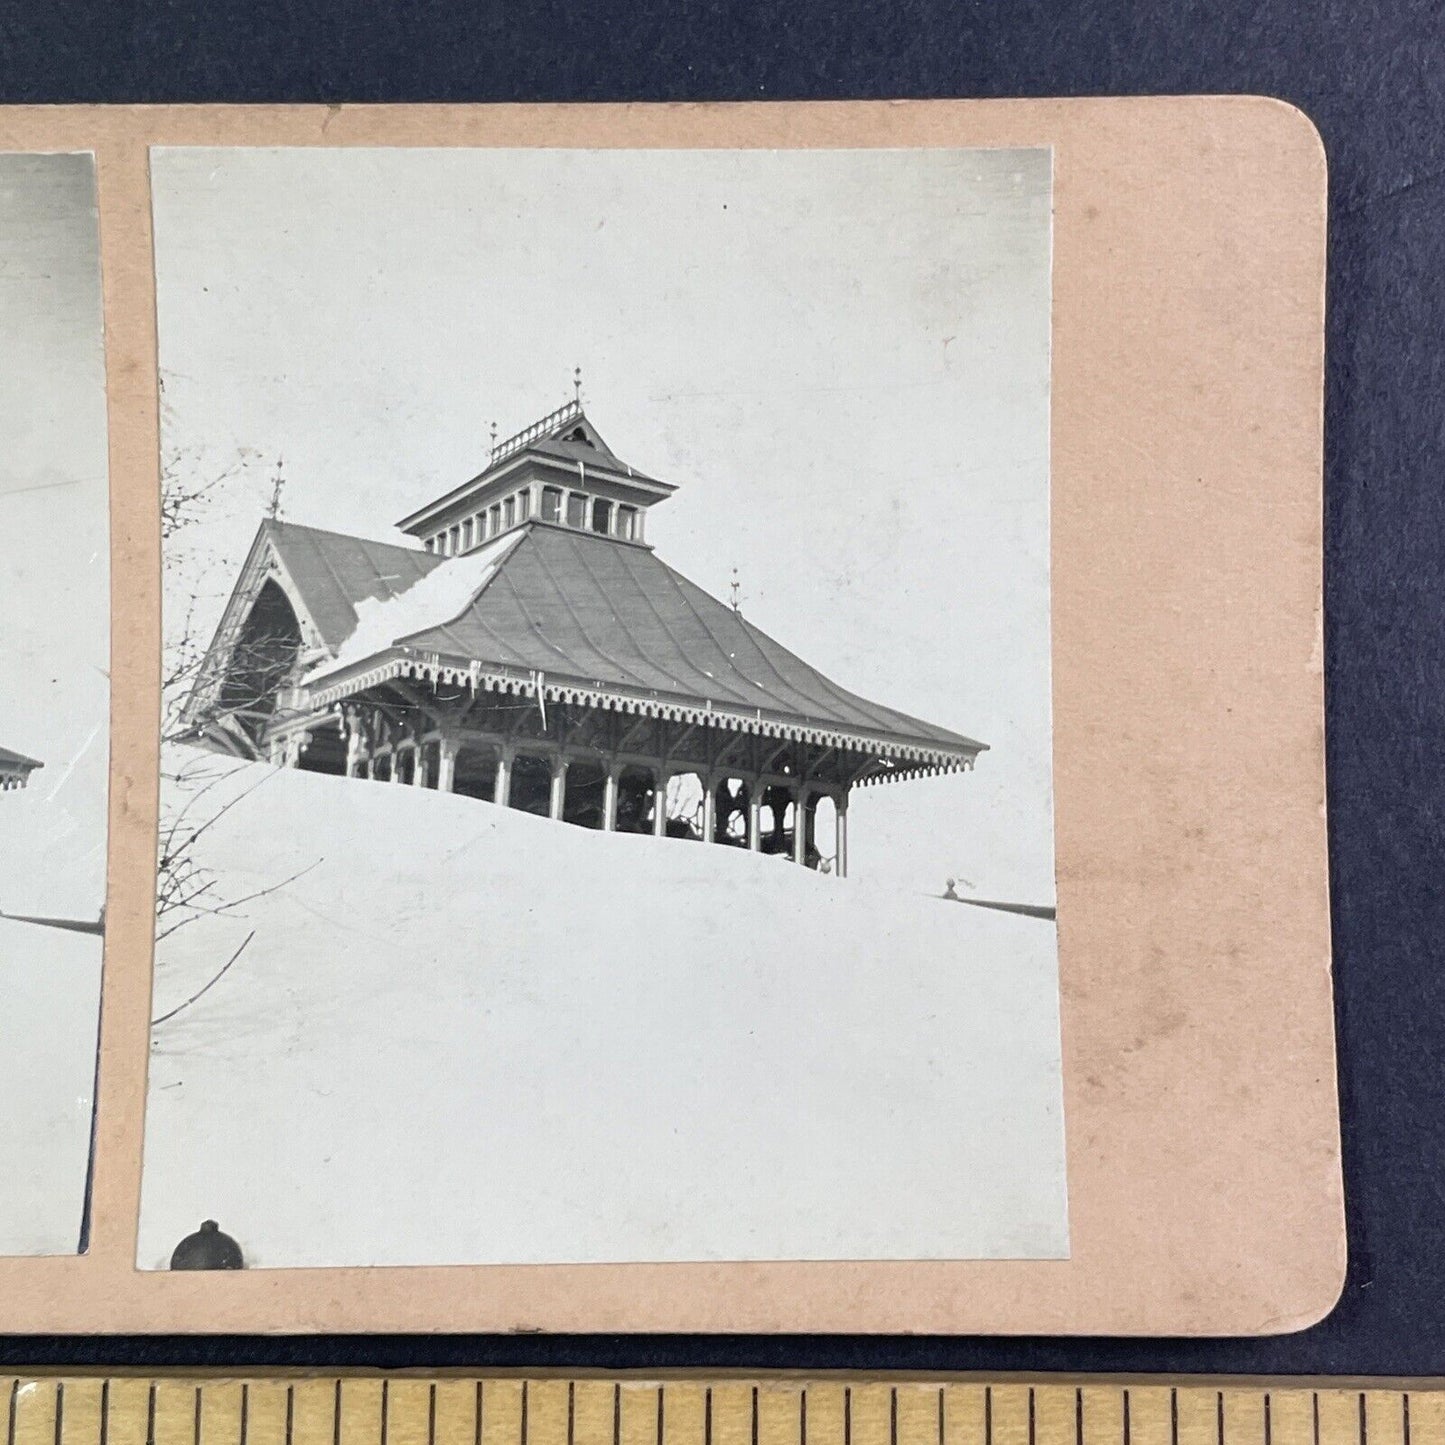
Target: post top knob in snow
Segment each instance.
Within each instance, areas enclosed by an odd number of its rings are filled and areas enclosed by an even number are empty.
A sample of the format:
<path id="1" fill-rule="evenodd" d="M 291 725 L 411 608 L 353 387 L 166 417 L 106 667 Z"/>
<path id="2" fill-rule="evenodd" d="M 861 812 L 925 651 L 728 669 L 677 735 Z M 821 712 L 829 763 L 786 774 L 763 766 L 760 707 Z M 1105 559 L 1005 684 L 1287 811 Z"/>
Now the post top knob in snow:
<path id="1" fill-rule="evenodd" d="M 170 1266 L 171 1270 L 210 1270 L 241 1269 L 245 1267 L 242 1252 L 237 1241 L 220 1230 L 216 1220 L 205 1220 L 197 1231 L 185 1237 L 176 1247 L 171 1257 Z"/>

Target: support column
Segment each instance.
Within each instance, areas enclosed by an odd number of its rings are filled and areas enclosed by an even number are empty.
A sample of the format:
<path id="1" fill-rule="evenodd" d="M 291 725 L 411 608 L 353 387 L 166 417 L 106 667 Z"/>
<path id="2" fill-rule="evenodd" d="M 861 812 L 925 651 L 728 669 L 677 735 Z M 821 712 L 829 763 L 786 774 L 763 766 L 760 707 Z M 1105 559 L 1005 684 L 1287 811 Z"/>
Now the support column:
<path id="1" fill-rule="evenodd" d="M 393 746 L 390 753 L 390 782 L 395 783 L 401 783 L 401 771 L 399 764 L 401 753 L 399 747 Z"/>
<path id="2" fill-rule="evenodd" d="M 808 811 L 809 790 L 806 785 L 798 784 L 794 794 L 794 862 L 805 866 L 807 858 Z"/>
<path id="3" fill-rule="evenodd" d="M 444 736 L 438 741 L 438 767 L 437 790 L 449 793 L 454 790 L 455 776 L 455 765 L 457 753 L 457 745 L 454 739 Z"/>
<path id="4" fill-rule="evenodd" d="M 566 758 L 558 754 L 552 760 L 549 805 L 549 815 L 552 820 L 560 821 L 564 818 L 566 779 L 569 765 Z"/>
<path id="5" fill-rule="evenodd" d="M 717 779 L 709 775 L 704 782 L 703 841 L 710 843 L 715 842 L 716 824 L 716 795 Z"/>
<path id="6" fill-rule="evenodd" d="M 604 783 L 602 828 L 607 832 L 616 831 L 616 825 L 619 775 L 619 768 L 615 765 L 610 765 L 606 772 Z"/>
<path id="7" fill-rule="evenodd" d="M 511 751 L 503 750 L 499 755 L 497 766 L 494 796 L 494 802 L 498 805 L 504 807 L 510 806 L 510 787 L 513 757 Z"/>
<path id="8" fill-rule="evenodd" d="M 344 720 L 342 725 L 346 726 L 346 777 L 356 777 L 360 775 L 361 759 L 361 739 L 359 731 L 355 725 L 347 725 Z"/>
<path id="9" fill-rule="evenodd" d="M 412 769 L 413 775 L 412 782 L 415 787 L 426 787 L 427 770 L 426 761 L 426 755 L 424 746 L 417 744 L 412 747 L 413 763 Z"/>
<path id="10" fill-rule="evenodd" d="M 653 823 L 653 835 L 660 838 L 666 836 L 668 775 L 664 769 L 655 773 L 654 784 Z"/>
<path id="11" fill-rule="evenodd" d="M 847 877 L 847 821 L 848 795 L 846 790 L 835 798 L 836 824 L 835 870 L 838 877 L 843 878 Z"/>
<path id="12" fill-rule="evenodd" d="M 748 786 L 747 827 L 749 851 L 761 852 L 761 837 L 760 822 L 762 786 L 760 782 Z"/>

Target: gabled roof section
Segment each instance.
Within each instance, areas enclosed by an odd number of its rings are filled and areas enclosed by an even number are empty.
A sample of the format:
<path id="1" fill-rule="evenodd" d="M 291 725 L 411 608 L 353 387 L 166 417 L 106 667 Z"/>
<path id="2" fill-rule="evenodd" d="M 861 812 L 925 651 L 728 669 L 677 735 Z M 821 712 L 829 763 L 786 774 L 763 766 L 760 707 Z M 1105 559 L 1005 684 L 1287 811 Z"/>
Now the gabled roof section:
<path id="1" fill-rule="evenodd" d="M 0 767 L 13 771 L 31 771 L 44 767 L 41 762 L 0 746 Z"/>
<path id="2" fill-rule="evenodd" d="M 782 735 L 833 737 L 904 744 L 911 750 L 970 760 L 986 745 L 854 694 L 836 684 L 732 610 L 671 569 L 649 550 L 601 535 L 533 521 L 519 531 L 517 544 L 500 556 L 468 604 L 454 616 L 437 615 L 429 625 L 394 637 L 392 649 L 316 678 L 316 701 L 332 701 L 352 690 L 344 680 L 349 671 L 356 682 L 402 665 L 398 658 L 443 659 L 460 674 L 486 673 L 546 687 L 551 696 L 570 696 L 679 716 L 711 716 L 721 725 L 752 725 Z"/>
<path id="3" fill-rule="evenodd" d="M 358 606 L 369 599 L 385 599 L 401 595 L 440 564 L 442 559 L 421 549 L 396 545 L 276 520 L 264 520 L 258 540 L 268 541 L 289 577 L 325 645 L 335 653 L 357 628 Z"/>

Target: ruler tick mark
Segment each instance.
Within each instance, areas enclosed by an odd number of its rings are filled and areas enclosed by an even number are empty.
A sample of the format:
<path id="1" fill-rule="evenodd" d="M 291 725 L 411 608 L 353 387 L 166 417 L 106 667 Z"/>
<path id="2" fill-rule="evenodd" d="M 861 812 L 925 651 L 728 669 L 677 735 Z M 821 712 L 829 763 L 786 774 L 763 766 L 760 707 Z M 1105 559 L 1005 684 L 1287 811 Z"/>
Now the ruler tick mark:
<path id="1" fill-rule="evenodd" d="M 615 1384 L 613 1399 L 613 1439 L 614 1445 L 620 1445 L 621 1431 L 621 1401 L 620 1384 Z M 710 1390 L 708 1397 L 710 1407 Z M 710 1428 L 708 1432 L 710 1445 Z M 709 1414 L 709 1427 L 710 1425 L 710 1412 Z"/>
<path id="2" fill-rule="evenodd" d="M 333 1445 L 340 1445 L 341 1437 L 341 1406 L 342 1384 L 341 1380 L 338 1376 L 334 1384 L 333 1399 Z"/>
<path id="3" fill-rule="evenodd" d="M 1224 1421 L 1224 1404 L 1222 1390 L 1216 1393 L 1216 1428 L 1218 1445 L 1224 1445 L 1225 1426 Z"/>
<path id="4" fill-rule="evenodd" d="M 1403 1445 L 1411 1445 L 1410 1428 L 1410 1399 L 1408 1391 L 1402 1393 L 1402 1437 Z"/>
<path id="5" fill-rule="evenodd" d="M 1082 1388 L 1075 1388 L 1075 1429 L 1076 1445 L 1084 1445 L 1084 1408 Z"/>
<path id="6" fill-rule="evenodd" d="M 64 1406 L 64 1380 L 58 1380 L 56 1386 L 56 1406 L 54 1432 L 54 1445 L 61 1445 L 63 1428 Z"/>
<path id="7" fill-rule="evenodd" d="M 153 1381 L 148 1388 L 147 1406 L 146 1445 L 155 1445 L 156 1402 L 157 1390 L 157 1385 Z M 288 1429 L 288 1445 L 289 1445 L 289 1427 Z"/>
<path id="8" fill-rule="evenodd" d="M 483 1380 L 478 1379 L 476 1383 L 474 1411 L 474 1445 L 482 1445 L 484 1398 Z"/>
<path id="9" fill-rule="evenodd" d="M 6 1437 L 6 1445 L 15 1445 L 16 1436 L 18 1405 L 18 1398 L 20 1383 L 18 1377 L 12 1381 L 9 1396 L 8 1419 Z"/>
<path id="10" fill-rule="evenodd" d="M 1122 1404 L 1122 1431 L 1123 1445 L 1130 1445 L 1131 1437 L 1131 1423 L 1130 1396 L 1127 1388 L 1123 1391 Z"/>
<path id="11" fill-rule="evenodd" d="M 1272 1417 L 1271 1398 L 1269 1392 L 1265 1392 L 1263 1401 L 1264 1419 L 1264 1445 L 1272 1445 Z"/>
<path id="12" fill-rule="evenodd" d="M 569 1381 L 567 1391 L 567 1416 L 566 1437 L 567 1445 L 574 1445 L 575 1439 L 575 1382 Z"/>
<path id="13" fill-rule="evenodd" d="M 528 1418 L 529 1400 L 528 1381 L 522 1381 L 521 1398 L 520 1423 L 519 1429 L 520 1439 L 520 1445 L 527 1445 L 529 1424 Z"/>
<path id="14" fill-rule="evenodd" d="M 382 1383 L 380 1411 L 380 1445 L 387 1445 L 389 1422 L 389 1381 L 384 1379 Z"/>
<path id="15" fill-rule="evenodd" d="M 294 1386 L 288 1384 L 286 1394 L 286 1408 L 284 1438 L 287 1445 L 293 1445 L 294 1417 Z"/>
<path id="16" fill-rule="evenodd" d="M 984 1431 L 985 1445 L 992 1445 L 993 1439 L 992 1400 L 992 1386 L 986 1386 L 984 1404 Z"/>
<path id="17" fill-rule="evenodd" d="M 427 1435 L 428 1445 L 435 1445 L 436 1433 L 436 1384 L 432 1383 L 429 1388 L 428 1409 L 428 1426 Z"/>
<path id="18" fill-rule="evenodd" d="M 241 1388 L 239 1438 L 239 1445 L 248 1445 L 249 1421 L 249 1383 L 243 1382 Z M 104 1440 L 101 1445 L 105 1445 Z"/>
<path id="19" fill-rule="evenodd" d="M 657 1413 L 656 1425 L 657 1431 L 657 1445 L 663 1445 L 665 1426 L 665 1394 L 663 1386 L 659 1386 L 657 1392 Z"/>
<path id="20" fill-rule="evenodd" d="M 1366 1396 L 1362 1390 L 1358 1396 L 1358 1425 L 1360 1445 L 1367 1445 L 1368 1436 Z"/>
<path id="21" fill-rule="evenodd" d="M 99 1445 L 108 1445 L 110 1400 L 110 1381 L 107 1379 L 102 1381 L 100 1404 L 99 1437 Z M 245 1445 L 244 1434 L 240 1445 Z M 1408 1445 L 1407 1439 L 1404 1445 Z"/>

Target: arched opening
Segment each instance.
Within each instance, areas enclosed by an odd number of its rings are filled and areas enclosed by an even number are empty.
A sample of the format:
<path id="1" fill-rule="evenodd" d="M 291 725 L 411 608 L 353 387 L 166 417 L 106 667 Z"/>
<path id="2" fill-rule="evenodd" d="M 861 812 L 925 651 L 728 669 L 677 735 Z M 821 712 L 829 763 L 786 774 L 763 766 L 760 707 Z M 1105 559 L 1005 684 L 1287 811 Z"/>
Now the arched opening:
<path id="1" fill-rule="evenodd" d="M 603 811 L 606 770 L 598 760 L 574 757 L 570 762 L 567 772 L 563 810 L 563 820 L 577 826 L 593 829 L 601 829 L 603 824 Z"/>
<path id="2" fill-rule="evenodd" d="M 415 781 L 417 753 L 415 748 L 408 746 L 397 750 L 393 766 L 393 779 L 400 783 L 410 785 Z"/>
<path id="3" fill-rule="evenodd" d="M 392 778 L 392 768 L 393 758 L 391 753 L 387 752 L 373 758 L 371 777 L 377 781 L 390 782 Z"/>
<path id="4" fill-rule="evenodd" d="M 746 848 L 749 842 L 748 833 L 750 789 L 748 783 L 740 778 L 726 778 L 719 781 L 715 788 L 714 841 L 731 846 Z"/>
<path id="5" fill-rule="evenodd" d="M 466 745 L 459 749 L 455 761 L 453 792 L 472 798 L 490 802 L 495 799 L 497 756 L 495 749 L 486 746 Z"/>
<path id="6" fill-rule="evenodd" d="M 234 720 L 259 754 L 262 732 L 277 710 L 282 690 L 294 682 L 303 641 L 300 626 L 291 601 L 273 578 L 264 583 L 230 650 L 218 698 L 218 712 Z"/>
<path id="7" fill-rule="evenodd" d="M 762 796 L 760 851 L 769 854 L 791 855 L 795 808 L 793 790 L 785 786 L 774 785 L 766 788 Z"/>
<path id="8" fill-rule="evenodd" d="M 657 792 L 653 773 L 648 769 L 636 766 L 630 766 L 623 769 L 619 777 L 616 816 L 616 830 L 620 832 L 647 834 L 653 832 L 653 813 Z"/>
<path id="9" fill-rule="evenodd" d="M 333 717 L 318 721 L 309 731 L 299 756 L 298 765 L 301 770 L 337 776 L 345 776 L 347 763 L 346 742 L 337 719 Z"/>
<path id="10" fill-rule="evenodd" d="M 703 839 L 704 801 L 704 790 L 701 778 L 696 772 L 674 774 L 668 781 L 666 796 L 666 818 L 665 832 L 668 837 L 698 840 Z"/>
<path id="11" fill-rule="evenodd" d="M 551 763 L 547 757 L 531 754 L 518 754 L 514 760 L 511 777 L 509 802 L 513 809 L 543 817 L 550 815 Z"/>
<path id="12" fill-rule="evenodd" d="M 810 807 L 810 819 L 809 846 L 807 860 L 809 866 L 825 873 L 837 873 L 837 806 L 832 796 L 823 795 L 814 799 Z"/>

